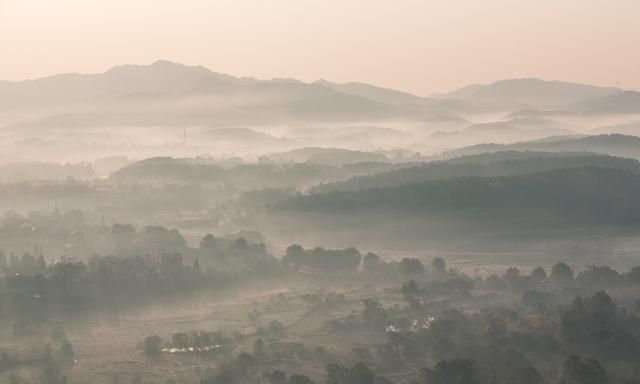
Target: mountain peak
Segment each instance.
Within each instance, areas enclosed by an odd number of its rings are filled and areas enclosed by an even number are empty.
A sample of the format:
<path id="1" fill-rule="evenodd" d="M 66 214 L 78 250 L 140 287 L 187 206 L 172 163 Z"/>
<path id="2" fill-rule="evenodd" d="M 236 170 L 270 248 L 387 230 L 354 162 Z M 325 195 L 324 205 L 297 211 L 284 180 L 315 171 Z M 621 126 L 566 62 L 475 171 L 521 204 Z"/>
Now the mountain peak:
<path id="1" fill-rule="evenodd" d="M 106 73 L 139 72 L 180 72 L 185 73 L 189 72 L 212 75 L 213 72 L 202 66 L 190 66 L 183 64 L 161 59 L 162 60 L 157 60 L 150 64 L 146 65 L 130 64 L 120 65 L 116 66 L 105 72 Z"/>
<path id="2" fill-rule="evenodd" d="M 468 86 L 447 94 L 439 95 L 439 97 L 446 97 L 457 98 L 483 104 L 521 106 L 525 105 L 556 106 L 570 104 L 589 99 L 607 96 L 621 92 L 620 88 L 602 87 L 570 82 L 545 80 L 537 78 L 527 77 L 501 80 L 485 85 Z"/>
<path id="3" fill-rule="evenodd" d="M 178 63 L 163 59 L 159 59 L 149 65 L 152 66 L 175 66 L 186 67 L 186 65 Z"/>
<path id="4" fill-rule="evenodd" d="M 329 81 L 325 79 L 319 79 L 312 84 L 321 86 L 340 92 L 354 96 L 367 98 L 378 102 L 392 104 L 421 104 L 426 101 L 424 98 L 402 91 L 382 87 L 368 83 L 358 82 L 354 82 L 338 83 Z"/>

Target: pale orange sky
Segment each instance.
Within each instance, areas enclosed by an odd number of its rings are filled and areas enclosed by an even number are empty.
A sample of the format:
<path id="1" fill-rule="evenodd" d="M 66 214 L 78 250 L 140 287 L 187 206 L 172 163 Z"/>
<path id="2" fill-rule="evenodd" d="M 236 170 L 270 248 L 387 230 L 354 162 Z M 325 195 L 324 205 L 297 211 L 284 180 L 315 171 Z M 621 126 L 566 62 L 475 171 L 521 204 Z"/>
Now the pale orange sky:
<path id="1" fill-rule="evenodd" d="M 0 0 L 0 79 L 19 80 L 66 72 L 101 72 L 115 65 L 126 63 L 146 64 L 163 59 L 194 65 L 203 65 L 215 71 L 260 78 L 291 77 L 309 81 L 324 78 L 334 81 L 363 81 L 425 95 L 470 84 L 514 77 L 531 77 L 640 88 L 640 0 Z"/>

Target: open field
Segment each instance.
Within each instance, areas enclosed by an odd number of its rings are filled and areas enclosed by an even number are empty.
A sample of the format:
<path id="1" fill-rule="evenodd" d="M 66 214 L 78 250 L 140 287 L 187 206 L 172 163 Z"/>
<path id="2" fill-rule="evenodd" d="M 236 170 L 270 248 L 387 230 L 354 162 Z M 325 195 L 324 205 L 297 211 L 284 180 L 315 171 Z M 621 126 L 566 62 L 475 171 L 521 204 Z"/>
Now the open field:
<path id="1" fill-rule="evenodd" d="M 148 359 L 143 355 L 140 344 L 145 337 L 154 334 L 166 339 L 175 333 L 197 330 L 220 331 L 229 336 L 239 333 L 247 336 L 234 345 L 233 350 L 226 352 L 226 356 L 243 351 L 251 351 L 257 324 L 249 320 L 247 315 L 254 310 L 262 312 L 257 323 L 265 325 L 276 319 L 286 327 L 286 336 L 278 341 L 284 343 L 301 343 L 310 348 L 323 347 L 332 354 L 348 356 L 354 347 L 369 347 L 384 343 L 386 339 L 367 332 L 337 335 L 332 334 L 326 327 L 327 321 L 348 316 L 354 311 L 361 310 L 360 299 L 375 293 L 370 290 L 355 289 L 347 292 L 349 305 L 335 310 L 315 309 L 300 299 L 300 295 L 314 291 L 307 289 L 276 289 L 264 291 L 249 291 L 217 301 L 192 303 L 175 310 L 163 308 L 149 308 L 139 314 L 133 313 L 68 333 L 73 346 L 77 361 L 67 372 L 70 383 L 129 383 L 137 377 L 143 377 L 145 383 L 163 383 L 170 379 L 179 380 L 185 377 L 191 377 L 208 368 L 214 368 L 227 357 L 220 355 L 210 355 L 200 356 L 163 353 L 160 359 Z M 321 377 L 325 365 L 323 361 L 297 368 L 295 361 L 282 360 L 261 363 L 260 369 L 266 370 L 280 368 L 306 374 L 312 377 Z M 389 297 L 388 303 L 396 300 Z"/>

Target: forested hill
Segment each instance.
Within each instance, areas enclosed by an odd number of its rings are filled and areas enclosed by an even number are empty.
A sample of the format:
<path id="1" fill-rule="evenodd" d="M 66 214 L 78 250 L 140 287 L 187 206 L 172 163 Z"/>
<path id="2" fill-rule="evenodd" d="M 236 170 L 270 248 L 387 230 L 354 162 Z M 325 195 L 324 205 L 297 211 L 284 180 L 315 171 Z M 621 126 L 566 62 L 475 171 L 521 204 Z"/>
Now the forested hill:
<path id="1" fill-rule="evenodd" d="M 509 151 L 537 151 L 560 152 L 574 152 L 578 151 L 591 152 L 621 157 L 640 158 L 640 137 L 616 134 L 601 135 L 581 137 L 563 137 L 509 144 L 480 144 L 462 148 L 443 153 L 442 158 L 450 158 L 462 156 L 479 154 L 488 152 Z"/>
<path id="2" fill-rule="evenodd" d="M 474 176 L 481 177 L 494 177 L 526 174 L 564 168 L 598 167 L 624 169 L 636 174 L 640 174 L 640 163 L 636 160 L 597 155 L 581 154 L 566 155 L 550 153 L 526 152 L 506 152 L 465 157 L 449 161 L 428 163 L 401 169 L 393 170 L 371 175 L 366 175 L 354 177 L 348 180 L 319 185 L 311 191 L 315 193 L 335 191 L 351 191 L 378 188 L 384 188 L 401 186 L 407 184 L 443 179 Z"/>
<path id="3" fill-rule="evenodd" d="M 111 180 L 118 183 L 145 182 L 218 184 L 236 187 L 242 189 L 252 189 L 311 186 L 323 182 L 345 179 L 358 175 L 392 169 L 404 166 L 387 163 L 369 163 L 347 164 L 338 166 L 332 165 L 308 163 L 284 164 L 270 163 L 266 164 L 254 163 L 244 163 L 221 165 L 210 161 L 186 158 L 157 157 L 135 162 L 111 174 Z"/>
<path id="4" fill-rule="evenodd" d="M 339 217 L 377 214 L 392 215 L 429 220 L 443 215 L 460 219 L 486 219 L 493 222 L 516 222 L 524 224 L 557 223 L 574 223 L 578 225 L 619 226 L 640 226 L 640 176 L 626 170 L 594 167 L 574 169 L 566 168 L 525 175 L 496 177 L 467 177 L 409 184 L 398 187 L 302 195 L 272 207 L 274 213 L 293 214 L 304 219 L 307 214 L 311 221 L 314 213 L 321 213 L 326 217 L 334 215 L 337 221 Z"/>

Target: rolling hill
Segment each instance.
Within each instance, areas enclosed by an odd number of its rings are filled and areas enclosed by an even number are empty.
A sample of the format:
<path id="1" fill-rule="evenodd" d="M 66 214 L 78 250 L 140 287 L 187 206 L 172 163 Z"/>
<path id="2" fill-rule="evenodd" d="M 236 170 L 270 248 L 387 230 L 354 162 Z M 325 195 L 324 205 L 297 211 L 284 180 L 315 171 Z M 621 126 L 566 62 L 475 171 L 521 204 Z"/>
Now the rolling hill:
<path id="1" fill-rule="evenodd" d="M 109 178 L 116 183 L 139 183 L 148 182 L 166 185 L 173 184 L 188 184 L 192 183 L 225 187 L 231 192 L 235 190 L 240 190 L 274 188 L 305 188 L 324 182 L 347 179 L 353 176 L 378 172 L 403 166 L 385 163 L 365 163 L 333 164 L 309 161 L 304 163 L 286 164 L 274 163 L 222 163 L 211 159 L 189 158 L 156 157 L 135 162 L 127 165 L 113 173 Z M 324 152 L 315 153 L 322 156 Z"/>
<path id="2" fill-rule="evenodd" d="M 374 217 L 379 217 L 382 225 L 385 217 L 411 220 L 437 221 L 447 217 L 459 220 L 481 220 L 488 224 L 500 224 L 517 223 L 524 227 L 534 227 L 542 225 L 561 226 L 640 226 L 640 201 L 637 197 L 640 192 L 640 175 L 621 169 L 590 167 L 577 168 L 564 168 L 523 175 L 492 177 L 464 177 L 401 185 L 396 187 L 300 195 L 275 205 L 270 209 L 274 217 L 288 216 L 311 223 L 320 217 L 337 225 L 345 218 L 352 220 L 358 217 L 366 218 L 369 224 Z"/>
<path id="3" fill-rule="evenodd" d="M 624 157 L 638 159 L 640 158 L 640 137 L 615 134 L 608 135 L 600 135 L 581 137 L 566 137 L 548 138 L 543 140 L 524 142 L 509 144 L 483 144 L 475 145 L 454 150 L 443 153 L 439 158 L 442 159 L 478 154 L 489 152 L 508 151 L 534 151 L 557 152 L 590 152 L 609 155 L 617 157 Z"/>
<path id="4" fill-rule="evenodd" d="M 271 154 L 267 157 L 273 161 L 295 163 L 309 163 L 335 165 L 353 164 L 367 162 L 374 162 L 385 163 L 390 162 L 389 158 L 383 154 L 379 153 L 350 150 L 339 148 L 306 147 L 284 152 Z"/>
<path id="5" fill-rule="evenodd" d="M 609 115 L 640 114 L 640 92 L 630 91 L 626 91 L 624 92 L 611 94 L 601 97 L 583 101 L 569 107 L 565 112 L 586 115 Z"/>
<path id="6" fill-rule="evenodd" d="M 603 168 L 622 169 L 640 175 L 640 162 L 635 160 L 596 155 L 570 153 L 562 154 L 547 152 L 499 152 L 491 154 L 486 154 L 456 158 L 449 161 L 427 163 L 376 174 L 359 176 L 343 181 L 320 185 L 312 189 L 313 194 L 334 191 L 353 191 L 380 188 L 387 188 L 442 179 L 449 179 L 465 177 L 495 177 L 528 174 L 564 168 L 598 167 Z"/>

